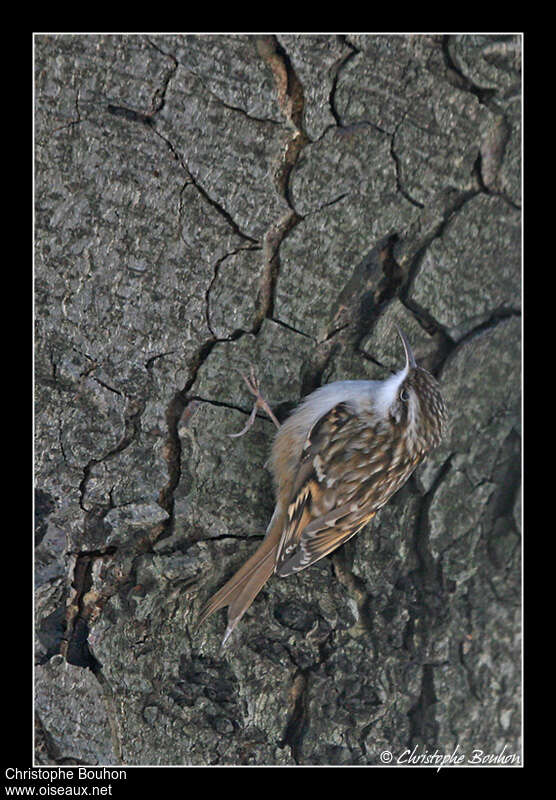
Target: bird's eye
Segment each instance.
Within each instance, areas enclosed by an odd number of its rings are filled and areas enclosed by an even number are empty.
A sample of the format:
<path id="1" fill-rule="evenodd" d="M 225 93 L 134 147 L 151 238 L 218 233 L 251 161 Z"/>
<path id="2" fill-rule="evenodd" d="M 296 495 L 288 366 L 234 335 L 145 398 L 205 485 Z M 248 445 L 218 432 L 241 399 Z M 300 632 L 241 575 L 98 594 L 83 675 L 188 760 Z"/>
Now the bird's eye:
<path id="1" fill-rule="evenodd" d="M 404 387 L 405 388 L 402 388 L 400 392 L 399 397 L 401 401 L 406 402 L 409 400 L 409 394 L 408 390 Z"/>

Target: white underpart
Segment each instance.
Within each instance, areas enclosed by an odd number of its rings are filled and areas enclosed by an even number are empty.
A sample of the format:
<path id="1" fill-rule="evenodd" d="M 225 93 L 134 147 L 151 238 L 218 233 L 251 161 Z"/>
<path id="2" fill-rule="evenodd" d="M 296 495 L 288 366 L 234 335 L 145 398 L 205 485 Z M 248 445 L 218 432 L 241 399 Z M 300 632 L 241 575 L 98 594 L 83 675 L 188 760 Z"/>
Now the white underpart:
<path id="1" fill-rule="evenodd" d="M 381 381 L 338 381 L 321 387 L 305 398 L 293 415 L 285 422 L 284 427 L 297 426 L 307 432 L 316 422 L 336 405 L 343 402 L 349 402 L 357 411 L 369 407 L 372 398 L 377 389 L 382 385 Z"/>
<path id="2" fill-rule="evenodd" d="M 388 412 L 397 396 L 400 386 L 407 375 L 407 367 L 402 370 L 394 374 L 380 383 L 373 398 L 376 411 L 383 417 L 387 416 Z"/>

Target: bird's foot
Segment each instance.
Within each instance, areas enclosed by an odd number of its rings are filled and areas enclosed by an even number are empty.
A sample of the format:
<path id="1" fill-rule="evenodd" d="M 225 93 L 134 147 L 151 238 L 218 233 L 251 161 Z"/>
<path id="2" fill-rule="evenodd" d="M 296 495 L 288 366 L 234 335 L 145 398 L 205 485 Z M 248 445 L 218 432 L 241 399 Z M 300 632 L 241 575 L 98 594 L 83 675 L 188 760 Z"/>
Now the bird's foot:
<path id="1" fill-rule="evenodd" d="M 280 428 L 280 424 L 266 401 L 260 392 L 259 382 L 254 369 L 251 365 L 249 377 L 238 371 L 250 391 L 256 398 L 251 414 L 245 426 L 240 432 L 232 434 L 227 434 L 232 438 L 236 438 L 245 434 L 252 426 L 255 420 L 256 414 L 259 408 L 267 414 L 277 428 Z"/>

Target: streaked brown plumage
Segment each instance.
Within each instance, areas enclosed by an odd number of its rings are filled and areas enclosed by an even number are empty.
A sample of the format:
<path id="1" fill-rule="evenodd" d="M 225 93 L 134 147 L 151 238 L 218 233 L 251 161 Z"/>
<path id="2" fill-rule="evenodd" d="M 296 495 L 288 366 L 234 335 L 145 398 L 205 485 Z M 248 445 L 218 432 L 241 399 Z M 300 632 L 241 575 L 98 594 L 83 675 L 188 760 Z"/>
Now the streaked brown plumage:
<path id="1" fill-rule="evenodd" d="M 259 548 L 223 587 L 209 600 L 200 613 L 199 624 L 218 609 L 228 606 L 228 624 L 222 644 L 226 641 L 244 613 L 273 572 L 282 577 L 304 569 L 331 552 L 361 530 L 404 483 L 430 450 L 440 442 L 445 420 L 445 409 L 437 381 L 425 370 L 417 365 L 405 335 L 398 329 L 405 349 L 406 363 L 404 369 L 383 381 L 343 381 L 326 385 L 309 395 L 279 429 L 273 445 L 270 465 L 275 479 L 277 503 L 265 537 Z M 259 406 L 264 403 L 258 394 Z"/>

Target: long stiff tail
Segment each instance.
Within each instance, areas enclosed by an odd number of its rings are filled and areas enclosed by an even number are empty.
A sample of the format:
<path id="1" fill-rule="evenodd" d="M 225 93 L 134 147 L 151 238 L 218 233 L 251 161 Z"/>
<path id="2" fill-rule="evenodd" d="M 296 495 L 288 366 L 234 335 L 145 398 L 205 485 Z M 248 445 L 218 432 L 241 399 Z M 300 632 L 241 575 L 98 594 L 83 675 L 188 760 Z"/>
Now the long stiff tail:
<path id="1" fill-rule="evenodd" d="M 274 570 L 276 555 L 280 538 L 280 527 L 273 523 L 274 517 L 266 536 L 256 551 L 223 587 L 217 591 L 203 607 L 200 612 L 197 625 L 202 624 L 212 613 L 228 605 L 228 623 L 222 643 L 222 648 L 243 615 Z"/>

